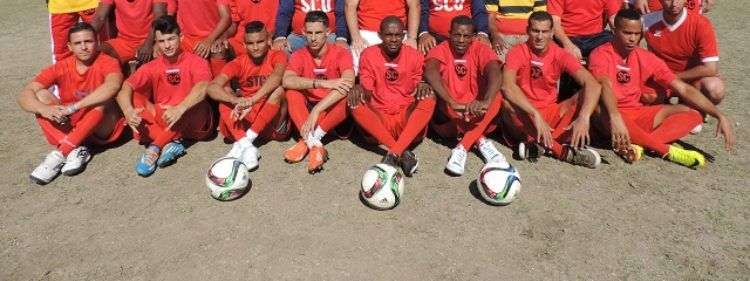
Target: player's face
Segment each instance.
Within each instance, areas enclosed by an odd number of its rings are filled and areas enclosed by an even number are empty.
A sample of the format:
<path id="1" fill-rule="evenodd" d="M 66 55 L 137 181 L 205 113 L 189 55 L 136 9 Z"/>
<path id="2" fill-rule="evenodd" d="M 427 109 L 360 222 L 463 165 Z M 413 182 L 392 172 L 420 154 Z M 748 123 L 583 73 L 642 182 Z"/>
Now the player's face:
<path id="1" fill-rule="evenodd" d="M 245 34 L 245 46 L 248 53 L 251 57 L 256 59 L 263 58 L 267 53 L 270 48 L 270 42 L 267 31 L 265 29 L 261 31 L 253 33 Z"/>
<path id="2" fill-rule="evenodd" d="M 457 24 L 453 25 L 450 31 L 450 46 L 453 52 L 457 55 L 461 56 L 465 54 L 471 43 L 475 35 L 472 26 L 468 25 Z"/>
<path id="3" fill-rule="evenodd" d="M 308 47 L 312 50 L 320 50 L 325 44 L 327 40 L 328 35 L 328 31 L 326 27 L 320 22 L 306 22 L 305 25 L 305 36 L 307 41 Z"/>
<path id="4" fill-rule="evenodd" d="M 379 32 L 379 36 L 383 42 L 381 46 L 386 53 L 390 56 L 394 56 L 398 54 L 403 43 L 402 43 L 405 35 L 402 25 L 395 23 L 391 23 L 383 27 Z"/>
<path id="5" fill-rule="evenodd" d="M 531 20 L 529 25 L 527 29 L 527 33 L 529 37 L 528 42 L 529 47 L 533 50 L 538 53 L 544 52 L 548 48 L 548 44 L 551 42 L 553 34 L 552 29 L 552 23 L 546 20 L 544 21 L 535 21 Z"/>
<path id="6" fill-rule="evenodd" d="M 638 47 L 641 38 L 642 32 L 642 26 L 640 20 L 621 19 L 615 28 L 615 43 L 625 50 L 630 51 L 637 47 Z"/>
<path id="7" fill-rule="evenodd" d="M 663 11 L 667 13 L 672 15 L 676 15 L 682 12 L 683 9 L 685 4 L 685 0 L 661 0 Z"/>
<path id="8" fill-rule="evenodd" d="M 155 40 L 157 45 L 161 51 L 164 56 L 168 57 L 172 57 L 178 54 L 178 52 L 180 45 L 180 39 L 179 34 L 175 33 L 168 33 L 164 34 L 157 30 L 155 33 Z"/>
<path id="9" fill-rule="evenodd" d="M 79 61 L 87 61 L 94 57 L 97 50 L 97 44 L 96 37 L 94 33 L 88 30 L 84 30 L 71 34 L 70 39 L 68 43 L 68 48 L 75 56 Z"/>

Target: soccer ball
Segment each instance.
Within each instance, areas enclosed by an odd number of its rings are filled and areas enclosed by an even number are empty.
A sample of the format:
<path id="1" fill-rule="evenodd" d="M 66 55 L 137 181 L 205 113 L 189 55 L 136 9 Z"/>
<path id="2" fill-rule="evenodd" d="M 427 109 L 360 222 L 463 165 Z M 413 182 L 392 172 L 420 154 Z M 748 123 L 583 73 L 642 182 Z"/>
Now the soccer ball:
<path id="1" fill-rule="evenodd" d="M 245 194 L 249 189 L 251 184 L 247 167 L 237 158 L 228 157 L 224 157 L 215 161 L 210 167 L 205 178 L 205 182 L 210 192 L 210 194 L 214 199 L 222 201 L 230 201 L 238 198 Z"/>
<path id="2" fill-rule="evenodd" d="M 377 210 L 387 210 L 395 208 L 399 204 L 404 192 L 404 186 L 403 175 L 395 167 L 381 163 L 370 167 L 364 174 L 361 184 L 361 196 L 370 207 Z"/>
<path id="3" fill-rule="evenodd" d="M 489 203 L 493 205 L 507 205 L 511 203 L 521 190 L 521 180 L 520 175 L 514 167 L 508 163 L 493 163 L 491 162 L 484 165 L 476 181 L 479 192 L 484 199 Z"/>

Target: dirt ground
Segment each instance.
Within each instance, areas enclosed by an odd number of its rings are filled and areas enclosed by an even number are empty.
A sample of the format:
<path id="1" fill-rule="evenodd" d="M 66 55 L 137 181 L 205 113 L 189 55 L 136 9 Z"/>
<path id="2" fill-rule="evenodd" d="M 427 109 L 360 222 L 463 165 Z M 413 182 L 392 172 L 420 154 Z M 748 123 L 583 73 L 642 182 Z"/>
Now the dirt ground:
<path id="1" fill-rule="evenodd" d="M 30 114 L 22 113 L 14 101 L 19 90 L 50 60 L 46 13 L 42 1 L 4 0 L 0 14 L 0 95 L 0 174 L 3 183 L 0 189 L 0 280 L 529 280 L 750 280 L 750 213 L 748 132 L 747 89 L 750 60 L 746 54 L 748 4 L 741 0 L 721 1 L 709 15 L 718 29 L 722 57 L 721 72 L 727 83 L 728 96 L 721 108 L 733 116 L 739 141 L 733 154 L 725 153 L 713 135 L 716 123 L 712 119 L 701 134 L 686 140 L 716 157 L 716 162 L 696 172 L 652 157 L 629 166 L 607 151 L 599 150 L 609 163 L 596 170 L 576 167 L 546 158 L 535 164 L 512 161 L 523 177 L 523 190 L 517 201 L 506 207 L 487 206 L 470 190 L 482 160 L 471 154 L 464 177 L 448 177 L 442 171 L 449 149 L 429 139 L 416 150 L 422 162 L 420 173 L 406 181 L 405 199 L 397 209 L 384 212 L 370 210 L 357 199 L 359 181 L 363 171 L 381 157 L 345 141 L 336 141 L 327 146 L 332 156 L 323 174 L 309 176 L 302 165 L 284 164 L 280 153 L 293 142 L 263 145 L 260 169 L 252 174 L 253 188 L 247 196 L 231 203 L 211 200 L 202 181 L 207 165 L 230 149 L 219 138 L 193 146 L 178 163 L 143 180 L 132 169 L 140 149 L 133 141 L 95 156 L 85 172 L 75 177 L 60 177 L 46 187 L 30 184 L 28 174 L 50 150 Z M 500 148 L 509 157 L 510 148 Z"/>

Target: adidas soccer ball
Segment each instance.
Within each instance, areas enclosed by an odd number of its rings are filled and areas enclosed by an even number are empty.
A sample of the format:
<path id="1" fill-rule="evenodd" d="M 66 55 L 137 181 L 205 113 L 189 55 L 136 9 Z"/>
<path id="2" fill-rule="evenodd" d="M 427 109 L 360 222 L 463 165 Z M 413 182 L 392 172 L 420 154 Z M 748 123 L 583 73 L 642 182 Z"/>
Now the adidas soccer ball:
<path id="1" fill-rule="evenodd" d="M 476 182 L 480 194 L 487 202 L 493 205 L 507 205 L 511 203 L 521 190 L 521 182 L 520 175 L 514 167 L 508 163 L 487 163 L 481 170 Z"/>
<path id="2" fill-rule="evenodd" d="M 224 157 L 217 160 L 210 166 L 205 179 L 206 184 L 212 197 L 217 200 L 224 201 L 230 201 L 238 198 L 245 194 L 249 189 L 251 184 L 247 167 L 237 158 Z"/>
<path id="3" fill-rule="evenodd" d="M 388 210 L 394 208 L 400 203 L 400 199 L 403 195 L 404 191 L 404 186 L 403 175 L 395 167 L 381 163 L 370 167 L 364 174 L 361 184 L 361 196 L 368 205 L 374 209 L 381 210 Z"/>

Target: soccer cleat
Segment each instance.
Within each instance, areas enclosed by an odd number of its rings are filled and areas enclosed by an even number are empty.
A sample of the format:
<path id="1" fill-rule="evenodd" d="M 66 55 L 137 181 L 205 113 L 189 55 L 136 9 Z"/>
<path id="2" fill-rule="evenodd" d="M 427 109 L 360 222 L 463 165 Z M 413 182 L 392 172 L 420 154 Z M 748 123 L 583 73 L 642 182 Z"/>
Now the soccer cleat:
<path id="1" fill-rule="evenodd" d="M 405 176 L 412 177 L 417 170 L 419 165 L 419 161 L 416 155 L 410 150 L 407 150 L 402 153 L 400 165 Z"/>
<path id="2" fill-rule="evenodd" d="M 313 174 L 319 172 L 323 169 L 323 164 L 328 160 L 327 151 L 321 146 L 315 146 L 310 149 L 307 168 L 309 174 Z"/>
<path id="3" fill-rule="evenodd" d="M 620 156 L 623 160 L 630 164 L 640 160 L 642 158 L 644 151 L 643 147 L 635 144 L 629 144 L 631 145 L 612 149 L 616 155 Z"/>
<path id="4" fill-rule="evenodd" d="M 296 163 L 302 161 L 308 153 L 308 149 L 307 145 L 304 140 L 299 140 L 295 145 L 288 149 L 284 153 L 284 158 L 287 163 Z"/>
<path id="5" fill-rule="evenodd" d="M 542 146 L 535 142 L 520 142 L 517 147 L 516 150 L 519 160 L 528 160 L 531 162 L 536 162 L 540 156 L 540 154 L 545 150 Z"/>
<path id="6" fill-rule="evenodd" d="M 242 154 L 245 148 L 238 142 L 234 142 L 232 145 L 232 147 L 225 157 L 238 159 L 242 157 Z"/>
<path id="7" fill-rule="evenodd" d="M 64 164 L 66 159 L 59 150 L 54 150 L 49 153 L 41 163 L 34 169 L 30 175 L 30 179 L 34 182 L 40 185 L 44 185 L 52 181 L 60 172 L 61 168 Z"/>
<path id="8" fill-rule="evenodd" d="M 584 166 L 590 168 L 597 168 L 601 163 L 601 158 L 599 154 L 595 150 L 588 148 L 578 148 L 567 146 L 566 149 L 566 154 L 564 160 L 569 163 L 576 165 Z"/>
<path id="9" fill-rule="evenodd" d="M 672 145 L 670 145 L 666 158 L 671 161 L 690 168 L 696 168 L 703 167 L 707 164 L 704 155 L 696 151 L 688 150 Z"/>
<path id="10" fill-rule="evenodd" d="M 136 165 L 135 169 L 137 174 L 143 177 L 147 177 L 154 173 L 156 169 L 156 163 L 160 153 L 158 147 L 154 146 L 151 146 L 144 151 L 139 158 Z"/>
<path id="11" fill-rule="evenodd" d="M 85 167 L 86 163 L 91 159 L 91 155 L 88 150 L 85 146 L 79 146 L 70 152 L 66 158 L 65 164 L 62 166 L 61 171 L 64 175 L 68 176 L 72 176 L 77 174 L 81 172 Z"/>
<path id="12" fill-rule="evenodd" d="M 451 155 L 445 167 L 447 171 L 454 175 L 459 176 L 463 175 L 465 167 L 465 164 L 467 156 L 467 151 L 461 146 L 452 149 Z"/>
<path id="13" fill-rule="evenodd" d="M 177 159 L 185 154 L 186 150 L 184 146 L 181 142 L 177 141 L 172 141 L 165 146 L 162 151 L 157 161 L 157 165 L 162 168 L 170 165 L 174 163 Z"/>
<path id="14" fill-rule="evenodd" d="M 480 153 L 483 157 L 486 163 L 506 163 L 507 161 L 505 157 L 502 153 L 498 151 L 492 142 L 488 140 L 483 138 L 478 142 L 477 147 Z"/>
<path id="15" fill-rule="evenodd" d="M 381 163 L 389 165 L 393 167 L 397 167 L 399 162 L 399 160 L 398 156 L 395 155 L 390 153 L 386 153 L 388 154 L 384 155 L 381 161 Z"/>
<path id="16" fill-rule="evenodd" d="M 242 151 L 240 159 L 245 165 L 248 169 L 250 171 L 252 171 L 258 168 L 259 164 L 259 160 L 260 158 L 258 149 L 254 146 L 251 146 L 246 148 Z"/>

